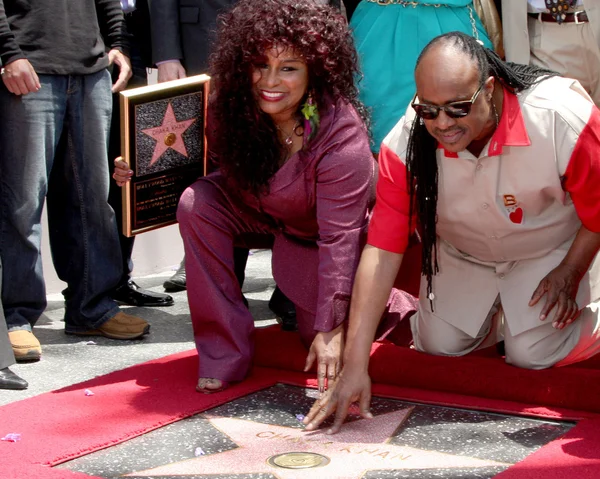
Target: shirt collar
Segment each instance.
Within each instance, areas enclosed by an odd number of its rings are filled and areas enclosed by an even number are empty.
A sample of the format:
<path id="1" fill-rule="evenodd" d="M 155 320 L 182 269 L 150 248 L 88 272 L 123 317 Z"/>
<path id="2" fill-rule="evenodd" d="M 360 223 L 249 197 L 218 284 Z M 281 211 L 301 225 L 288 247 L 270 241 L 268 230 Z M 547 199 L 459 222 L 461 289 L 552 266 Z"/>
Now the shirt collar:
<path id="1" fill-rule="evenodd" d="M 517 95 L 509 92 L 503 87 L 503 111 L 497 128 L 489 142 L 488 156 L 497 156 L 502 154 L 504 146 L 530 146 L 531 142 L 527 133 L 523 116 Z M 459 158 L 458 153 L 448 151 L 444 149 L 444 155 L 448 158 Z M 443 149 L 440 143 L 437 148 Z"/>

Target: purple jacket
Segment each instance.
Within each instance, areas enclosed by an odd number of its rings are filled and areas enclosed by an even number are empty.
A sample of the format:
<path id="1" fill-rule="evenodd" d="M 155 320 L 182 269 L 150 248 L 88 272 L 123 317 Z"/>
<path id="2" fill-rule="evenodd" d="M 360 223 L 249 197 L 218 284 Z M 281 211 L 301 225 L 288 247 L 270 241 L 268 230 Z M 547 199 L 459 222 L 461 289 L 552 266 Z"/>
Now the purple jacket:
<path id="1" fill-rule="evenodd" d="M 245 206 L 252 209 L 259 217 L 267 214 L 275 235 L 273 251 L 273 274 L 279 287 L 296 305 L 316 315 L 315 330 L 328 332 L 346 320 L 353 282 L 361 251 L 365 242 L 370 209 L 373 205 L 376 165 L 370 150 L 368 135 L 361 119 L 353 107 L 342 99 L 326 108 L 320 108 L 322 117 L 318 133 L 308 146 L 291 157 L 272 178 L 269 193 L 258 198 L 249 194 L 243 194 Z"/>

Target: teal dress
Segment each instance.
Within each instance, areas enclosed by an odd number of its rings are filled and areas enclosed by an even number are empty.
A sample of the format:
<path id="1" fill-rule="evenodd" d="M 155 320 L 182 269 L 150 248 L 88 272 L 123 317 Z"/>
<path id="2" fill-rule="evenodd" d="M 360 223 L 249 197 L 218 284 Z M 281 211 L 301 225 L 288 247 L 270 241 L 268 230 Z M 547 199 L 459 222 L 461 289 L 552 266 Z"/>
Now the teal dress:
<path id="1" fill-rule="evenodd" d="M 434 2 L 414 1 L 415 6 L 406 6 L 399 4 L 382 5 L 362 0 L 355 11 L 350 24 L 352 28 L 364 78 L 359 82 L 360 96 L 364 104 L 371 109 L 373 144 L 373 151 L 378 152 L 383 139 L 404 114 L 415 93 L 414 71 L 417 58 L 424 47 L 435 37 L 441 34 L 453 31 L 460 31 L 475 37 L 469 10 L 471 8 L 476 27 L 477 36 L 487 47 L 492 48 L 491 43 L 472 5 L 472 0 L 434 0 Z"/>

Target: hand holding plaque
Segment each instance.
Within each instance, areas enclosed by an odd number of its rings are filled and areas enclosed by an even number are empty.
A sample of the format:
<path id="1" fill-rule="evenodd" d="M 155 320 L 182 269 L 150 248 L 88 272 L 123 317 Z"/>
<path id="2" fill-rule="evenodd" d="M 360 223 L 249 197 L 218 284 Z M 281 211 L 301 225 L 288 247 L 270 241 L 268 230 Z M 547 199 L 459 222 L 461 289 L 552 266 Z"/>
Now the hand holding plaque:
<path id="1" fill-rule="evenodd" d="M 204 74 L 178 80 L 125 91 L 121 93 L 121 142 L 122 158 L 133 173 L 123 189 L 123 232 L 129 236 L 176 223 L 176 210 L 180 195 L 197 178 L 206 174 L 206 157 L 205 124 L 209 77 Z"/>

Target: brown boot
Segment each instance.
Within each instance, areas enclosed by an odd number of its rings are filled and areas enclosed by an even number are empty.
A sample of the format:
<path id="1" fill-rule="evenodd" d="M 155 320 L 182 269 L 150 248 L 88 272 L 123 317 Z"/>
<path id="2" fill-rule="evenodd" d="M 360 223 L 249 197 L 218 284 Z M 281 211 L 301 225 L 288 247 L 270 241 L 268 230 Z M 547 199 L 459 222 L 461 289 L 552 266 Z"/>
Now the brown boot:
<path id="1" fill-rule="evenodd" d="M 32 332 L 25 330 L 16 330 L 8 333 L 9 338 L 16 361 L 20 362 L 31 361 L 38 361 L 41 356 L 41 346 L 39 341 Z"/>
<path id="2" fill-rule="evenodd" d="M 150 326 L 146 321 L 138 317 L 124 313 L 123 311 L 119 311 L 116 315 L 96 329 L 85 331 L 65 332 L 69 334 L 80 336 L 103 336 L 112 339 L 126 340 L 139 338 L 149 332 Z"/>

